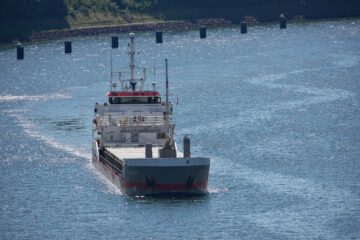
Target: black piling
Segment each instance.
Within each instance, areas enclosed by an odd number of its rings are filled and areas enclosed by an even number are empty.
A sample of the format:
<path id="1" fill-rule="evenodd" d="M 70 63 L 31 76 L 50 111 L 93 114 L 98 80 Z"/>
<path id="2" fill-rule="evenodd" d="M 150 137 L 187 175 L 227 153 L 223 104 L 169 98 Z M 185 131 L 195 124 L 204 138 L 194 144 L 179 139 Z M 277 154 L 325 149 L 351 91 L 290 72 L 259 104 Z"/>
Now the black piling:
<path id="1" fill-rule="evenodd" d="M 64 44 L 65 53 L 68 54 L 72 53 L 72 42 L 70 41 L 65 41 Z"/>
<path id="2" fill-rule="evenodd" d="M 287 28 L 286 23 L 286 17 L 282 14 L 281 13 L 279 20 L 280 18 L 280 29 L 286 29 Z"/>
<path id="3" fill-rule="evenodd" d="M 200 38 L 203 39 L 207 37 L 207 31 L 206 27 L 200 27 L 199 32 L 200 30 Z"/>
<path id="4" fill-rule="evenodd" d="M 112 36 L 111 39 L 111 44 L 112 42 L 111 46 L 113 49 L 116 48 L 118 48 L 118 44 L 119 46 L 118 41 L 118 36 Z"/>
<path id="5" fill-rule="evenodd" d="M 247 22 L 246 21 L 242 21 L 240 24 L 241 30 L 241 34 L 243 34 L 247 33 Z"/>
<path id="6" fill-rule="evenodd" d="M 155 33 L 156 37 L 156 43 L 162 43 L 163 41 L 162 32 L 160 31 L 158 31 Z"/>
<path id="7" fill-rule="evenodd" d="M 23 60 L 24 58 L 24 47 L 20 45 L 17 45 L 17 59 L 19 60 Z"/>

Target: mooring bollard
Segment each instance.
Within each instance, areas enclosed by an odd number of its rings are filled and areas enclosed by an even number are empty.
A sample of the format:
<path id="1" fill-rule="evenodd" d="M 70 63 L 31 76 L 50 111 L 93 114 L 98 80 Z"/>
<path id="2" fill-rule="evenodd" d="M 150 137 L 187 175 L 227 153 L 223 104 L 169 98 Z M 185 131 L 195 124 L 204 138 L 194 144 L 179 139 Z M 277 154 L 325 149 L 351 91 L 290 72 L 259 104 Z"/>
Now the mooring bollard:
<path id="1" fill-rule="evenodd" d="M 156 43 L 162 43 L 163 41 L 162 32 L 160 31 L 158 31 L 155 33 L 156 37 Z"/>
<path id="2" fill-rule="evenodd" d="M 241 28 L 241 34 L 243 34 L 247 33 L 247 22 L 246 21 L 242 21 L 240 24 Z"/>
<path id="3" fill-rule="evenodd" d="M 24 47 L 19 43 L 17 46 L 17 59 L 19 60 L 23 60 L 24 58 Z"/>
<path id="4" fill-rule="evenodd" d="M 112 45 L 112 48 L 118 48 L 118 36 L 112 36 L 111 39 L 112 43 L 111 47 Z"/>
<path id="5" fill-rule="evenodd" d="M 64 43 L 65 53 L 68 54 L 72 53 L 72 42 L 70 41 L 65 41 Z"/>
<path id="6" fill-rule="evenodd" d="M 204 27 L 200 27 L 199 32 L 200 30 L 200 38 L 203 39 L 207 37 L 207 31 L 206 27 L 202 26 Z"/>
<path id="7" fill-rule="evenodd" d="M 286 18 L 283 13 L 282 15 L 281 13 L 280 18 L 280 29 L 286 29 L 287 25 L 286 27 Z"/>

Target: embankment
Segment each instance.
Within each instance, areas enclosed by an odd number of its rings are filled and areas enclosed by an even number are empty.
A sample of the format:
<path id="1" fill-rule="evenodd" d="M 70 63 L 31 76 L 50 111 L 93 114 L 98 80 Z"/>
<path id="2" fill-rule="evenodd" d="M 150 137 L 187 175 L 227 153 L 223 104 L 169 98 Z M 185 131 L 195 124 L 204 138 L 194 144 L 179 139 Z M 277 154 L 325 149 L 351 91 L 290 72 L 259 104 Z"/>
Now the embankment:
<path id="1" fill-rule="evenodd" d="M 51 40 L 74 37 L 85 36 L 98 35 L 103 34 L 135 32 L 154 31 L 177 31 L 194 29 L 201 26 L 212 27 L 221 27 L 228 26 L 232 24 L 231 22 L 223 19 L 208 19 L 206 20 L 200 20 L 195 22 L 187 21 L 168 21 L 160 22 L 140 23 L 126 24 L 107 26 L 80 28 L 69 29 L 49 31 L 39 32 L 34 33 L 28 36 L 23 36 L 18 40 L 27 41 L 34 41 Z"/>

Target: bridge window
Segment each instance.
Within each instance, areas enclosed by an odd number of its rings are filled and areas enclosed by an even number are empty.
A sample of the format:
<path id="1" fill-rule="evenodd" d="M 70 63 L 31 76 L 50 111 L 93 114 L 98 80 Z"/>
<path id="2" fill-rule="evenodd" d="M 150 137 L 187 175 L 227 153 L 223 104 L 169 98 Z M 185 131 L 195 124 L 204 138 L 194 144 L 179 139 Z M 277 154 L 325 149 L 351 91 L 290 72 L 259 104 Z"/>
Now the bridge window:
<path id="1" fill-rule="evenodd" d="M 112 104 L 144 104 L 148 103 L 152 104 L 157 103 L 161 103 L 161 98 L 159 97 L 139 97 L 135 96 L 137 97 L 109 97 L 109 103 Z"/>

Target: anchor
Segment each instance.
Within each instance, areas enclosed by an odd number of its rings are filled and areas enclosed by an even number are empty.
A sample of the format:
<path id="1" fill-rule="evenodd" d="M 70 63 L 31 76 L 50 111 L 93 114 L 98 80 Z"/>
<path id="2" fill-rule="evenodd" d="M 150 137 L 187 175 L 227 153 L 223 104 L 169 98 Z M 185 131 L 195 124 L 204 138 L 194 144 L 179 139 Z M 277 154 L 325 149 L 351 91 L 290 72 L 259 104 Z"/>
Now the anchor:
<path id="1" fill-rule="evenodd" d="M 193 186 L 195 178 L 197 177 L 190 175 L 187 180 L 186 185 L 189 189 L 190 188 Z"/>
<path id="2" fill-rule="evenodd" d="M 147 187 L 151 188 L 152 191 L 155 191 L 156 183 L 156 182 L 153 176 L 148 177 L 147 175 L 145 178 L 145 179 Z"/>

